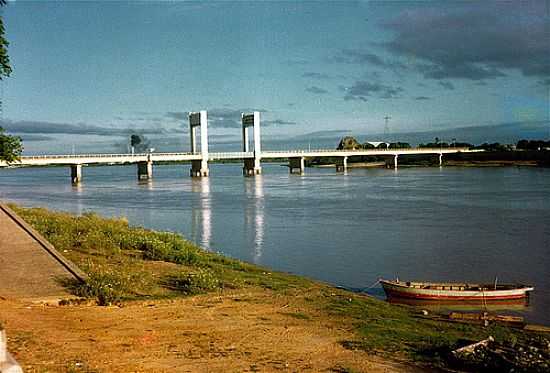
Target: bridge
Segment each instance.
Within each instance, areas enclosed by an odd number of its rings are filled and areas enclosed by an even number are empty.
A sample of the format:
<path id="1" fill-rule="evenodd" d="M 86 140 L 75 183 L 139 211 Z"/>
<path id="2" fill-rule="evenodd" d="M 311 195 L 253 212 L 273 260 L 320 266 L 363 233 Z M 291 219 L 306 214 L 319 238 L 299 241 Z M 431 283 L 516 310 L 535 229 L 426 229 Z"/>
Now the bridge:
<path id="1" fill-rule="evenodd" d="M 153 177 L 153 163 L 184 162 L 191 162 L 191 168 L 190 173 L 192 177 L 205 177 L 209 175 L 208 163 L 217 161 L 230 160 L 243 160 L 243 174 L 247 176 L 261 174 L 261 160 L 285 159 L 289 160 L 289 169 L 290 173 L 304 174 L 306 158 L 336 158 L 336 171 L 343 172 L 347 170 L 349 157 L 358 156 L 382 156 L 387 159 L 387 164 L 397 168 L 399 155 L 433 155 L 437 157 L 441 166 L 443 154 L 476 151 L 465 148 L 407 148 L 397 149 L 387 148 L 377 149 L 343 150 L 324 149 L 314 150 L 300 150 L 262 151 L 260 135 L 260 112 L 242 114 L 242 152 L 208 152 L 207 117 L 207 111 L 189 113 L 191 152 L 171 153 L 111 154 L 42 155 L 22 156 L 18 162 L 8 164 L 0 161 L 0 167 L 12 166 L 25 167 L 57 165 L 65 165 L 71 168 L 71 182 L 77 185 L 82 179 L 82 166 L 91 165 L 137 164 L 138 180 L 147 180 Z M 254 134 L 252 148 L 249 143 L 248 127 L 253 127 Z M 198 126 L 200 130 L 200 150 L 197 145 L 195 131 Z"/>

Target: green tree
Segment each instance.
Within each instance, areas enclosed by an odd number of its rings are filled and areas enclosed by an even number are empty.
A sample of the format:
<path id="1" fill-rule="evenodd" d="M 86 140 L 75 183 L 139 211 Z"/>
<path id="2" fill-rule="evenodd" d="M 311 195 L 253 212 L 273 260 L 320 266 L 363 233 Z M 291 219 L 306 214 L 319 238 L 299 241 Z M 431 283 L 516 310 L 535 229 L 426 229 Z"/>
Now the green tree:
<path id="1" fill-rule="evenodd" d="M 0 160 L 9 163 L 16 162 L 19 158 L 23 149 L 20 137 L 11 136 L 4 133 L 4 129 L 0 126 Z M 0 81 L 4 77 L 8 77 L 12 71 L 7 50 L 9 44 L 5 37 L 5 30 L 2 17 L 0 17 Z M 6 0 L 0 0 L 0 7 L 6 5 Z"/>
<path id="2" fill-rule="evenodd" d="M 8 163 L 12 163 L 19 160 L 23 148 L 20 137 L 8 135 L 4 133 L 4 129 L 0 126 L 0 160 Z"/>
<path id="3" fill-rule="evenodd" d="M 390 143 L 389 148 L 394 149 L 398 149 L 411 148 L 411 146 L 409 143 L 401 142 L 396 142 L 394 143 Z"/>
<path id="4" fill-rule="evenodd" d="M 362 146 L 355 138 L 350 136 L 345 136 L 347 137 L 342 138 L 339 143 L 337 147 L 337 150 L 353 150 L 360 149 L 363 147 Z"/>
<path id="5" fill-rule="evenodd" d="M 3 20 L 0 16 L 0 81 L 4 77 L 8 77 L 12 71 L 10 64 L 9 56 L 8 55 L 7 48 L 9 44 L 5 37 L 5 30 Z M 6 5 L 6 0 L 0 0 L 0 7 Z"/>

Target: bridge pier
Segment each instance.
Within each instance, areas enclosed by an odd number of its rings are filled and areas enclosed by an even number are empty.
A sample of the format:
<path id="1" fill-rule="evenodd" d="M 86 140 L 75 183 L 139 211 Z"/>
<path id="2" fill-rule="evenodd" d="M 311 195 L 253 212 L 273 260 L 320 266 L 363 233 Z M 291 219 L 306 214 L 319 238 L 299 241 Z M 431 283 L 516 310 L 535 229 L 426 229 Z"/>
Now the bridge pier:
<path id="1" fill-rule="evenodd" d="M 242 129 L 243 151 L 247 153 L 250 152 L 248 128 L 252 127 L 253 131 L 254 159 L 245 159 L 243 167 L 243 175 L 248 176 L 257 175 L 261 174 L 261 148 L 260 125 L 260 112 L 256 111 L 248 114 L 241 113 Z"/>
<path id="2" fill-rule="evenodd" d="M 209 157 L 207 127 L 208 122 L 207 117 L 207 111 L 203 111 L 197 112 L 189 112 L 188 119 L 189 117 L 190 141 L 191 151 L 193 154 L 197 153 L 197 147 L 195 135 L 195 128 L 200 126 L 200 146 L 201 160 L 192 160 L 192 166 L 190 172 L 190 177 L 205 177 L 209 176 L 208 161 Z"/>
<path id="3" fill-rule="evenodd" d="M 342 159 L 342 164 L 336 163 L 336 172 L 347 172 L 347 161 L 348 157 L 346 156 L 345 155 Z"/>
<path id="4" fill-rule="evenodd" d="M 291 157 L 293 158 L 289 158 L 289 170 L 290 174 L 298 173 L 299 174 L 304 174 L 305 166 L 305 158 L 303 157 Z M 298 172 L 295 171 L 298 170 Z"/>
<path id="5" fill-rule="evenodd" d="M 386 166 L 387 168 L 391 168 L 393 166 L 394 169 L 397 169 L 398 167 L 398 154 L 394 154 L 393 157 L 393 159 L 386 160 Z"/>
<path id="6" fill-rule="evenodd" d="M 148 160 L 144 162 L 138 162 L 137 165 L 137 170 L 138 180 L 148 180 L 152 179 L 153 173 L 153 164 L 151 160 Z"/>
<path id="7" fill-rule="evenodd" d="M 442 167 L 442 161 L 443 155 L 441 152 L 439 155 L 439 166 Z"/>
<path id="8" fill-rule="evenodd" d="M 244 176 L 250 176 L 259 175 L 261 174 L 261 170 L 260 161 L 257 159 L 251 159 L 249 158 L 244 160 L 243 173 Z"/>
<path id="9" fill-rule="evenodd" d="M 71 169 L 71 182 L 74 186 L 75 185 L 80 183 L 82 179 L 82 165 L 80 164 L 70 165 Z"/>
<path id="10" fill-rule="evenodd" d="M 207 161 L 199 160 L 193 160 L 192 162 L 192 166 L 190 172 L 190 176 L 193 177 L 208 177 L 209 175 L 209 171 Z"/>

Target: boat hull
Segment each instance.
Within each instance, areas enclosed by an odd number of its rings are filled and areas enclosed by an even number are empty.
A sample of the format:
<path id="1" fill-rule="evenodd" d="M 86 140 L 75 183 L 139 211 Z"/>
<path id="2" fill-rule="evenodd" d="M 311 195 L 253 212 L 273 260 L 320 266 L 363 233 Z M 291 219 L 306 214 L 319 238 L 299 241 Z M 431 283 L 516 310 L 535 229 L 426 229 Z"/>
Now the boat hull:
<path id="1" fill-rule="evenodd" d="M 488 289 L 480 290 L 461 290 L 439 289 L 430 289 L 416 288 L 408 286 L 404 283 L 399 283 L 382 280 L 380 281 L 388 298 L 400 298 L 447 301 L 477 301 L 481 302 L 493 300 L 506 300 L 523 299 L 528 297 L 528 292 L 534 290 L 532 287 L 520 287 L 511 289 L 495 290 Z"/>

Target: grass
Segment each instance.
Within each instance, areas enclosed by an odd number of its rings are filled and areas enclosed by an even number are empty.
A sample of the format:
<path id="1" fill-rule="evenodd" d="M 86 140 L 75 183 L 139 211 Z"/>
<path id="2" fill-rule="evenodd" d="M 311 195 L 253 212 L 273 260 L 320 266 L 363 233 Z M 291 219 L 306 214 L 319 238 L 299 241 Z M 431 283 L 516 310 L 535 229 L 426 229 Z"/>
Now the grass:
<path id="1" fill-rule="evenodd" d="M 85 284 L 75 283 L 66 284 L 79 296 L 97 299 L 99 304 L 106 305 L 126 300 L 155 297 L 159 298 L 186 295 L 192 295 L 227 288 L 239 288 L 247 286 L 257 286 L 277 291 L 281 291 L 292 288 L 303 288 L 309 286 L 310 281 L 301 277 L 275 272 L 214 253 L 206 251 L 176 233 L 155 231 L 130 226 L 125 218 L 105 218 L 93 213 L 86 213 L 81 216 L 39 208 L 22 208 L 11 204 L 10 207 L 45 237 L 57 250 L 82 269 L 90 277 Z"/>
<path id="2" fill-rule="evenodd" d="M 267 289 L 272 292 L 291 296 L 293 300 L 303 305 L 301 312 L 288 312 L 283 314 L 294 319 L 306 321 L 319 318 L 327 320 L 341 322 L 343 326 L 354 331 L 355 339 L 340 341 L 346 348 L 366 350 L 373 353 L 395 356 L 443 366 L 450 351 L 471 341 L 477 341 L 492 335 L 497 340 L 512 340 L 522 343 L 527 333 L 496 326 L 485 328 L 478 326 L 462 324 L 454 324 L 423 318 L 410 308 L 392 305 L 370 297 L 335 288 L 297 276 L 273 271 L 204 250 L 177 234 L 168 232 L 158 232 L 130 226 L 125 218 L 106 219 L 90 212 L 79 216 L 37 208 L 22 208 L 12 205 L 13 209 L 56 247 L 59 251 L 83 270 L 89 277 L 86 283 L 68 283 L 76 295 L 96 299 L 98 304 L 105 305 L 136 299 L 144 299 L 188 296 L 210 292 L 218 292 L 228 289 L 251 287 Z"/>
<path id="3" fill-rule="evenodd" d="M 281 314 L 283 314 L 287 316 L 301 320 L 310 320 L 313 318 L 307 314 L 303 312 L 285 312 Z"/>
<path id="4" fill-rule="evenodd" d="M 359 349 L 386 355 L 398 354 L 408 359 L 429 363 L 440 366 L 445 366 L 452 350 L 483 339 L 492 336 L 498 341 L 516 341 L 521 344 L 528 344 L 529 333 L 494 324 L 486 328 L 476 325 L 444 322 L 437 320 L 422 317 L 411 308 L 404 306 L 393 305 L 370 298 L 364 297 L 350 297 L 345 294 L 331 296 L 325 311 L 334 316 L 340 316 L 350 318 L 359 338 L 353 340 L 341 341 L 344 346 L 351 349 Z"/>

